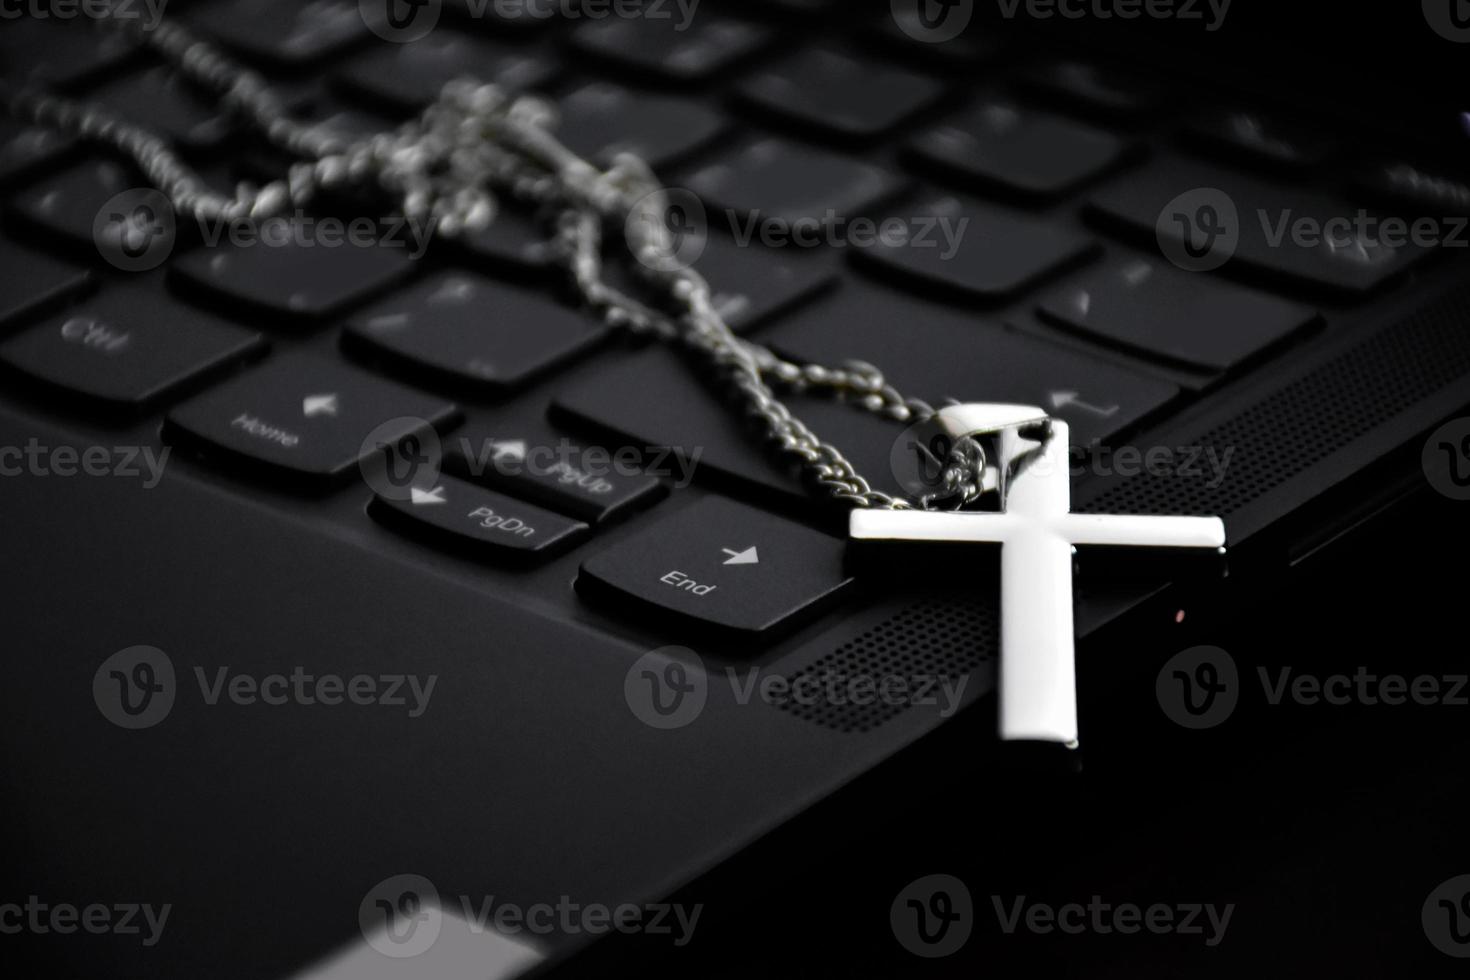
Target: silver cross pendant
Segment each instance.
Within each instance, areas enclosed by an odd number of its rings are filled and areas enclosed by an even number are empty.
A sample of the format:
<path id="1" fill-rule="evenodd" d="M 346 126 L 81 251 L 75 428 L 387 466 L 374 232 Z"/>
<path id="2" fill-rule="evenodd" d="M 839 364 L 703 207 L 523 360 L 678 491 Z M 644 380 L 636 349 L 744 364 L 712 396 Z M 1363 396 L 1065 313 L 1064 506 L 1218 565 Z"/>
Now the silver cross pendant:
<path id="1" fill-rule="evenodd" d="M 1112 516 L 1070 513 L 1069 428 L 1035 407 L 971 403 L 944 408 L 933 422 L 948 438 L 977 437 L 987 449 L 987 488 L 997 492 L 1000 511 L 853 510 L 850 521 L 850 538 L 858 541 L 991 543 L 1001 546 L 1001 638 L 999 721 L 1001 739 L 1056 742 L 1075 748 L 1078 742 L 1073 603 L 1073 553 L 1078 545 L 1225 550 L 1225 528 L 1219 517 Z"/>

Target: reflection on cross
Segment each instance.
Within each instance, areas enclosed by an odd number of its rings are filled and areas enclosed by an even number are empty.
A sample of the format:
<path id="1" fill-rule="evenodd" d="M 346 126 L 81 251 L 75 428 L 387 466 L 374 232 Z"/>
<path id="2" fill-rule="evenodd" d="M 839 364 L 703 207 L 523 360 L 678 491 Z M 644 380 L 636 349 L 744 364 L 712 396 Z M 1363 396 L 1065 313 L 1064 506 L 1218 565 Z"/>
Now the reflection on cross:
<path id="1" fill-rule="evenodd" d="M 952 436 L 991 436 L 999 451 L 989 459 L 997 472 L 1003 510 L 995 512 L 900 510 L 853 510 L 849 533 L 854 540 L 993 543 L 1001 546 L 1000 734 L 1003 739 L 1050 741 L 1076 747 L 1078 738 L 1073 611 L 1073 550 L 1078 545 L 1224 550 L 1226 532 L 1220 518 L 1091 515 L 1071 514 L 1067 425 L 1055 420 L 1027 426 L 1017 420 L 1046 418 L 1041 409 L 1004 405 L 960 405 L 943 410 L 937 422 Z"/>

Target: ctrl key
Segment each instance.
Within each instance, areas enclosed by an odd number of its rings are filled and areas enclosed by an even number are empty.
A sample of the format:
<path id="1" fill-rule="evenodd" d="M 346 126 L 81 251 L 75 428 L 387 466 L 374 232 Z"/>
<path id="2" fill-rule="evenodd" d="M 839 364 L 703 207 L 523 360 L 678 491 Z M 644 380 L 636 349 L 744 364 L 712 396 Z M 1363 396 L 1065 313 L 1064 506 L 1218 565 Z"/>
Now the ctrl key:
<path id="1" fill-rule="evenodd" d="M 844 546 L 839 540 L 790 521 L 721 498 L 709 497 L 678 511 L 584 562 L 577 581 L 579 593 L 592 600 L 605 599 L 622 606 L 632 600 L 640 609 L 661 612 L 683 623 L 750 637 L 771 635 L 818 611 L 852 582 L 843 567 Z"/>

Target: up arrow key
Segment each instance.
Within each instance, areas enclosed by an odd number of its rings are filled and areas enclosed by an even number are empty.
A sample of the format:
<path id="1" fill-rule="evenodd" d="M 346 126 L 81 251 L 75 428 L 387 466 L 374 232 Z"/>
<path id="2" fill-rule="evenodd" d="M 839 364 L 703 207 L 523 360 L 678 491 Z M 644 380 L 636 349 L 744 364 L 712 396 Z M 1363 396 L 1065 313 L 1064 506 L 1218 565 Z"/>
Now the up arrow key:
<path id="1" fill-rule="evenodd" d="M 757 548 L 753 546 L 743 551 L 739 552 L 730 549 L 722 548 L 723 552 L 730 556 L 723 564 L 730 565 L 759 564 L 759 558 Z"/>
<path id="2" fill-rule="evenodd" d="M 302 407 L 304 415 L 308 418 L 312 418 L 323 415 L 335 417 L 338 413 L 338 398 L 336 394 L 329 394 L 325 395 L 311 395 L 303 399 Z"/>

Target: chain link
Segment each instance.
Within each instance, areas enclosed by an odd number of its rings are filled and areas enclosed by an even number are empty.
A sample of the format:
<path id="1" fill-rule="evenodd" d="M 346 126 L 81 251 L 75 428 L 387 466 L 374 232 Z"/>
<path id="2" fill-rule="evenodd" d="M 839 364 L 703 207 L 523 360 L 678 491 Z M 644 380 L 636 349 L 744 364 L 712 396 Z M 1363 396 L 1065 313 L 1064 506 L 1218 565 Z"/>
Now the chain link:
<path id="1" fill-rule="evenodd" d="M 324 193 L 374 186 L 394 200 L 404 215 L 450 237 L 491 224 L 497 213 L 496 191 L 551 214 L 552 250 L 584 304 L 609 327 L 679 345 L 714 371 L 776 454 L 794 463 L 816 492 L 857 508 L 898 509 L 964 506 L 980 495 L 986 461 L 974 440 L 959 440 L 945 461 L 938 491 L 913 501 L 876 490 L 835 446 L 821 439 L 777 397 L 777 392 L 835 397 L 876 415 L 906 425 L 929 421 L 936 411 L 923 400 L 903 397 L 874 365 L 852 360 L 835 367 L 785 360 L 767 348 L 736 336 L 717 309 L 708 282 L 692 268 L 677 260 L 666 191 L 643 160 L 621 153 L 605 171 L 576 156 L 552 135 L 557 119 L 553 106 L 535 97 L 512 97 L 497 87 L 466 79 L 452 81 L 420 117 L 388 133 L 350 141 L 331 128 L 294 121 L 264 79 L 175 23 L 164 22 L 145 32 L 128 21 L 114 20 L 281 149 L 302 161 L 290 167 L 287 178 L 258 187 L 242 183 L 231 196 L 215 192 L 156 135 L 93 104 L 82 104 L 50 93 L 0 86 L 0 101 L 16 117 L 114 148 L 134 161 L 150 183 L 167 196 L 178 214 L 202 222 L 275 217 L 304 207 Z M 668 312 L 610 286 L 603 271 L 603 228 L 621 227 L 638 276 L 668 305 Z"/>

